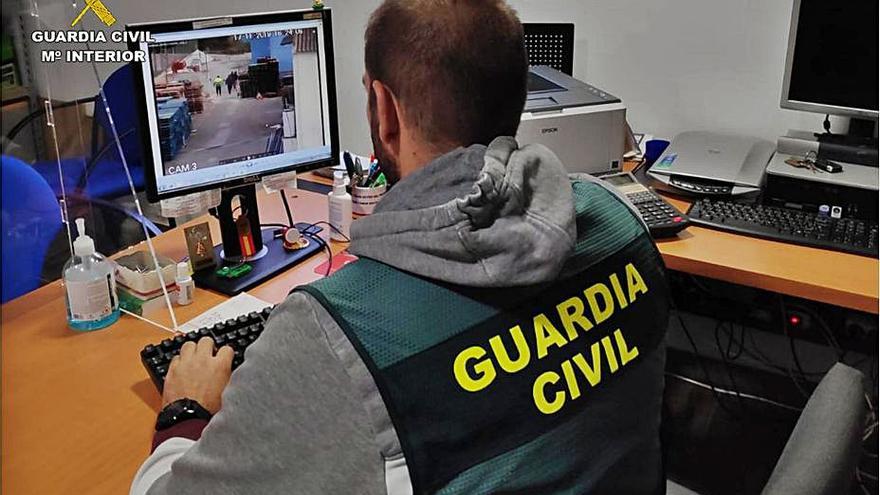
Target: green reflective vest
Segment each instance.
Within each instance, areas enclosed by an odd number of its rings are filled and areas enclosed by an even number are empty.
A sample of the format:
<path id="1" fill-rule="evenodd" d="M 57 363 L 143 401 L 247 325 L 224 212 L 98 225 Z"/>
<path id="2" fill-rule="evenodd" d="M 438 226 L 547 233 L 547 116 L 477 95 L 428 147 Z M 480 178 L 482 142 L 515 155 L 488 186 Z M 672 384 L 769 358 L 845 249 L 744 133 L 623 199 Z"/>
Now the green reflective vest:
<path id="1" fill-rule="evenodd" d="M 371 373 L 400 440 L 414 493 L 652 493 L 664 483 L 659 454 L 659 426 L 665 352 L 662 345 L 667 324 L 668 298 L 662 260 L 644 226 L 618 196 L 595 182 L 573 181 L 572 186 L 577 216 L 578 241 L 558 280 L 551 284 L 505 289 L 461 287 L 426 279 L 364 257 L 330 277 L 300 288 L 317 299 L 341 327 Z"/>

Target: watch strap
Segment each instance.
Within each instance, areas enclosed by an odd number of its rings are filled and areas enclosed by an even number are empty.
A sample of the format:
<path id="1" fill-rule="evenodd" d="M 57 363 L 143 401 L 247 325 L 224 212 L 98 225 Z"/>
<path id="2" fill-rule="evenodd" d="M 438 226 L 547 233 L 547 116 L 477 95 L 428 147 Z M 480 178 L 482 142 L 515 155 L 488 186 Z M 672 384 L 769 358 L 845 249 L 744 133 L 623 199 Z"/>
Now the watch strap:
<path id="1" fill-rule="evenodd" d="M 159 431 L 166 429 L 188 419 L 201 419 L 207 421 L 211 419 L 213 415 L 196 401 L 188 398 L 183 398 L 174 401 L 165 406 L 160 412 L 157 418 L 156 425 L 156 430 Z"/>

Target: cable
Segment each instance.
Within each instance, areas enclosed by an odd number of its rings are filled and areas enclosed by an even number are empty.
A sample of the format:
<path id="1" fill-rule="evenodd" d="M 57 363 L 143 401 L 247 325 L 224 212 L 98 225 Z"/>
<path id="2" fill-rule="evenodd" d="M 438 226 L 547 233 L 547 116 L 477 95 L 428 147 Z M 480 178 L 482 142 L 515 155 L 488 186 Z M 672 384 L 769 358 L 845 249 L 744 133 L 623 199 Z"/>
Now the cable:
<path id="1" fill-rule="evenodd" d="M 285 191 L 283 189 L 279 190 L 288 220 L 288 225 L 286 226 L 290 228 L 294 227 L 294 222 L 290 207 L 287 199 Z"/>
<path id="2" fill-rule="evenodd" d="M 727 405 L 722 400 L 713 382 L 706 366 L 703 360 L 703 356 L 700 354 L 695 342 L 686 326 L 680 312 L 676 311 L 676 316 L 694 352 L 694 355 L 709 384 L 710 391 L 711 389 L 719 406 L 720 407 L 729 414 L 735 417 L 739 417 L 739 414 L 729 409 Z"/>
<path id="3" fill-rule="evenodd" d="M 728 354 L 722 347 L 719 337 L 719 327 L 724 323 L 719 320 L 716 325 L 714 333 L 716 345 L 724 366 L 725 371 L 730 381 L 731 385 L 737 396 L 741 407 L 744 409 L 746 408 L 742 402 L 742 398 L 739 392 L 739 388 L 735 380 L 728 361 Z M 730 339 L 732 342 L 733 338 Z"/>
<path id="4" fill-rule="evenodd" d="M 670 372 L 665 372 L 666 375 L 706 389 L 711 390 L 716 393 L 738 396 L 742 399 L 748 399 L 757 401 L 772 405 L 788 410 L 796 412 L 800 412 L 804 409 L 763 397 L 751 394 L 719 388 L 713 385 L 704 383 L 694 379 Z"/>
<path id="5" fill-rule="evenodd" d="M 829 116 L 829 114 L 826 114 L 823 123 L 823 127 L 825 131 L 826 134 L 831 134 L 831 124 Z"/>
<path id="6" fill-rule="evenodd" d="M 781 313 L 781 320 L 783 333 L 788 339 L 792 358 L 800 376 L 801 381 L 808 382 L 802 366 L 796 349 L 796 345 L 794 339 L 789 332 L 786 323 L 786 319 L 787 313 L 783 297 L 781 295 L 778 297 Z M 809 398 L 810 395 L 792 375 L 792 378 L 798 390 L 805 398 Z"/>
<path id="7" fill-rule="evenodd" d="M 313 227 L 321 225 L 325 225 L 329 227 L 341 236 L 343 237 L 345 242 L 351 242 L 351 239 L 336 227 L 326 221 L 320 221 L 313 223 L 309 224 L 301 230 L 304 233 Z"/>

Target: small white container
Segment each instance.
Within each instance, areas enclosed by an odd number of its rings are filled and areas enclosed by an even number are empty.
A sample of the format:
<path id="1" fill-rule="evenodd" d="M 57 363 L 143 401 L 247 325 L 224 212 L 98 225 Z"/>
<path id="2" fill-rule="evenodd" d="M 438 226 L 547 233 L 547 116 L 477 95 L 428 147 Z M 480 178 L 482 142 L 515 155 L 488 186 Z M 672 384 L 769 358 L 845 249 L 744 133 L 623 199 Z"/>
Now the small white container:
<path id="1" fill-rule="evenodd" d="M 332 226 L 330 234 L 331 240 L 342 242 L 348 242 L 350 239 L 350 229 L 352 221 L 352 212 L 353 204 L 351 196 L 346 192 L 344 172 L 338 171 L 334 173 L 334 182 L 333 189 L 328 195 L 328 217 L 330 225 Z"/>
<path id="2" fill-rule="evenodd" d="M 352 212 L 359 215 L 368 215 L 373 213 L 375 207 L 387 192 L 387 185 L 384 184 L 376 187 L 364 187 L 354 186 L 351 193 L 352 199 Z"/>
<path id="3" fill-rule="evenodd" d="M 178 288 L 177 297 L 177 301 L 179 305 L 187 305 L 193 303 L 194 289 L 194 282 L 190 274 L 188 262 L 182 262 L 177 264 L 177 272 L 176 283 Z"/>

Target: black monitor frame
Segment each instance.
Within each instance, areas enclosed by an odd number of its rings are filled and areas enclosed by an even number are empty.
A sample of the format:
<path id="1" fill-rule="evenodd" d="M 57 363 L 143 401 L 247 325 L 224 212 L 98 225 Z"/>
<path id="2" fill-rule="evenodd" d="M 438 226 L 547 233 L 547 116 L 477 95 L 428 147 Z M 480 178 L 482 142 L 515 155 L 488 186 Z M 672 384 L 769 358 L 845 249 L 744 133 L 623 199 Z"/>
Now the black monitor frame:
<path id="1" fill-rule="evenodd" d="M 331 153 L 329 158 L 291 165 L 250 175 L 242 176 L 219 183 L 206 184 L 172 191 L 159 192 L 149 127 L 147 123 L 147 99 L 146 92 L 153 88 L 142 88 L 143 70 L 141 63 L 133 62 L 135 86 L 133 90 L 136 100 L 138 115 L 138 129 L 145 172 L 145 183 L 148 200 L 152 202 L 202 191 L 216 189 L 228 189 L 256 183 L 264 176 L 293 171 L 302 172 L 335 165 L 340 152 L 332 28 L 332 17 L 330 8 L 319 10 L 303 10 L 237 15 L 147 23 L 129 24 L 124 28 L 128 31 L 147 31 L 154 33 L 185 31 L 195 31 L 193 23 L 204 23 L 207 29 L 212 21 L 223 27 L 245 26 L 284 22 L 321 19 L 324 27 L 324 50 L 325 58 L 319 66 L 326 71 L 328 110 L 327 115 L 330 134 Z M 140 49 L 139 42 L 129 42 L 129 50 L 136 51 Z"/>
<path id="2" fill-rule="evenodd" d="M 806 0 L 793 0 L 792 12 L 788 36 L 788 42 L 780 103 L 780 107 L 784 109 L 797 110 L 823 114 L 846 116 L 861 119 L 878 120 L 878 109 L 848 107 L 816 102 L 794 100 L 790 96 L 790 91 L 795 51 L 797 43 L 798 30 L 800 19 L 801 4 Z"/>

